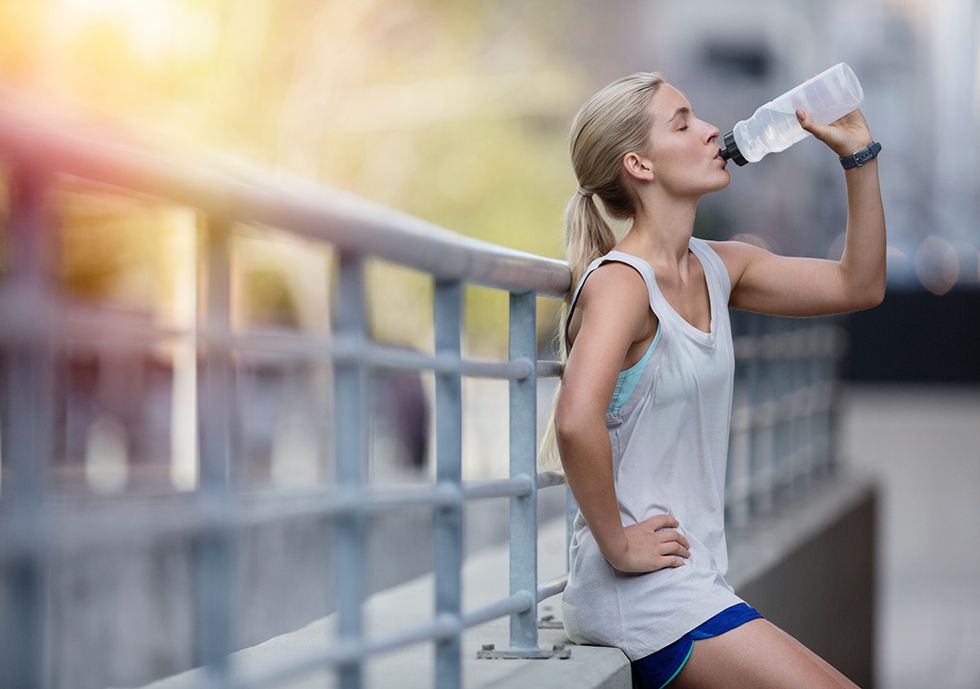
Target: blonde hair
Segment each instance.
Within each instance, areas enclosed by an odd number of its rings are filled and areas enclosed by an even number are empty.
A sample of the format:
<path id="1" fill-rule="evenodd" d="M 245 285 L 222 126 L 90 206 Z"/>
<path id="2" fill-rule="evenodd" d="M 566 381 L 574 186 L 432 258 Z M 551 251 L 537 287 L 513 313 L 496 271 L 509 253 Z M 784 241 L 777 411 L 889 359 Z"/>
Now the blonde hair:
<path id="1" fill-rule="evenodd" d="M 627 153 L 646 149 L 652 118 L 649 109 L 651 98 L 665 80 L 660 72 L 638 72 L 613 81 L 589 98 L 574 117 L 570 132 L 570 155 L 575 175 L 581 189 L 600 198 L 608 214 L 619 221 L 635 216 L 637 201 L 635 195 L 625 176 L 621 162 Z M 566 255 L 571 275 L 570 287 L 561 306 L 556 337 L 563 372 L 568 355 L 564 335 L 574 290 L 587 267 L 594 259 L 607 253 L 615 246 L 616 236 L 603 218 L 593 198 L 576 190 L 566 205 L 564 215 Z M 560 381 L 552 401 L 548 423 L 538 450 L 538 464 L 541 471 L 562 471 L 561 458 L 558 450 L 555 426 L 555 414 L 561 387 Z"/>

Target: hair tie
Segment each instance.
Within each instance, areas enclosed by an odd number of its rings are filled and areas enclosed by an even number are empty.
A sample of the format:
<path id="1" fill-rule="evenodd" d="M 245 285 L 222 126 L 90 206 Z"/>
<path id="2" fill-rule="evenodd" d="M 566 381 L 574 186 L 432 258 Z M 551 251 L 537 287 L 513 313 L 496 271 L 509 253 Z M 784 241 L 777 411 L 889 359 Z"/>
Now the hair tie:
<path id="1" fill-rule="evenodd" d="M 581 186 L 577 187 L 577 193 L 578 193 L 587 198 L 591 198 L 593 196 L 593 192 L 585 190 Z"/>

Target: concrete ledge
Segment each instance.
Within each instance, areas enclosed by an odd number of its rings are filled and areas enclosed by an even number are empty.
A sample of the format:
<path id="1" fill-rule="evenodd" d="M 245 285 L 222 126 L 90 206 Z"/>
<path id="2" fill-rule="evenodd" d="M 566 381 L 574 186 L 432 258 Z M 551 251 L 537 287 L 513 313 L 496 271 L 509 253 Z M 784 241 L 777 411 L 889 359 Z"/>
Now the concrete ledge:
<path id="1" fill-rule="evenodd" d="M 499 649 L 509 645 L 509 617 L 503 617 L 466 630 L 462 636 L 464 688 L 593 687 L 604 689 L 631 689 L 631 676 L 628 658 L 617 648 L 573 645 L 570 658 L 541 660 L 477 659 L 476 654 L 483 644 L 492 643 Z M 365 632 L 372 637 L 431 622 L 434 612 L 434 576 L 429 574 L 371 596 L 364 605 Z M 229 655 L 232 668 L 243 675 L 262 674 L 295 658 L 328 648 L 335 637 L 333 614 L 299 629 Z M 434 643 L 424 642 L 381 655 L 365 663 L 365 686 L 370 688 L 429 689 L 434 686 Z M 468 557 L 463 568 L 463 609 L 469 611 L 509 596 L 509 556 L 506 544 L 481 551 Z M 539 582 L 565 575 L 565 520 L 561 518 L 545 522 L 539 530 Z M 320 689 L 337 686 L 332 668 L 305 674 L 290 682 L 276 682 L 276 689 Z M 147 685 L 145 689 L 186 689 L 199 685 L 208 678 L 199 667 Z M 570 643 L 561 629 L 539 629 L 539 645 L 547 649 L 558 643 Z M 539 603 L 537 616 L 552 614 L 560 620 L 560 594 Z"/>
<path id="2" fill-rule="evenodd" d="M 742 533 L 729 533 L 731 557 L 729 579 L 738 592 L 765 615 L 823 655 L 821 641 L 803 628 L 779 621 L 780 614 L 793 616 L 790 607 L 813 610 L 822 605 L 824 592 L 814 585 L 841 569 L 829 562 L 779 585 L 780 567 L 813 549 L 810 544 L 828 543 L 828 531 L 841 526 L 860 537 L 850 539 L 856 551 L 874 551 L 874 521 L 864 529 L 854 527 L 874 514 L 875 478 L 850 472 L 828 480 L 797 501 Z M 529 687 L 559 687 L 631 689 L 629 659 L 617 648 L 571 644 L 571 658 L 540 660 L 478 660 L 475 653 L 487 642 L 500 648 L 508 646 L 508 618 L 504 617 L 468 630 L 463 634 L 463 685 L 475 689 L 515 689 Z M 379 635 L 431 621 L 434 608 L 434 577 L 429 574 L 370 597 L 364 606 L 366 634 Z M 229 656 L 232 668 L 245 675 L 262 674 L 294 658 L 328 648 L 334 638 L 332 615 Z M 365 687 L 432 688 L 433 683 L 433 644 L 426 641 L 367 661 Z M 505 544 L 469 556 L 463 570 L 463 610 L 472 610 L 508 595 L 508 552 Z M 543 523 L 539 533 L 539 581 L 545 581 L 565 574 L 565 522 L 563 518 Z M 846 551 L 836 557 L 858 563 L 836 579 L 838 587 L 855 587 L 863 596 L 844 601 L 864 621 L 874 608 L 864 594 L 873 574 L 866 562 Z M 333 670 L 323 669 L 275 686 L 284 689 L 336 687 Z M 205 679 L 202 669 L 194 669 L 148 685 L 145 689 L 186 689 Z M 554 643 L 570 643 L 562 630 L 540 629 L 539 644 L 549 649 Z M 539 604 L 539 615 L 552 614 L 560 620 L 559 594 Z M 860 643 L 852 652 L 870 663 L 871 649 Z M 786 603 L 775 593 L 790 586 L 793 592 L 793 602 Z M 810 630 L 825 627 L 825 621 L 815 620 Z M 840 548 L 838 537 L 829 539 Z M 840 661 L 828 653 L 830 662 Z"/>

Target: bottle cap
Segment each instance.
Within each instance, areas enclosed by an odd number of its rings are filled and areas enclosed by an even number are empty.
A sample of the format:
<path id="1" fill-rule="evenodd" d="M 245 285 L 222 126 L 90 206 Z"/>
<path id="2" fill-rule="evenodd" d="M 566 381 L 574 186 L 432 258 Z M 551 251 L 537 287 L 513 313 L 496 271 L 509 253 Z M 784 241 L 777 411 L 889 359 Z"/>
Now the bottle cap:
<path id="1" fill-rule="evenodd" d="M 724 145 L 720 147 L 720 156 L 725 159 L 732 159 L 738 166 L 745 166 L 748 162 L 741 153 L 735 140 L 733 131 L 730 131 L 724 135 Z"/>

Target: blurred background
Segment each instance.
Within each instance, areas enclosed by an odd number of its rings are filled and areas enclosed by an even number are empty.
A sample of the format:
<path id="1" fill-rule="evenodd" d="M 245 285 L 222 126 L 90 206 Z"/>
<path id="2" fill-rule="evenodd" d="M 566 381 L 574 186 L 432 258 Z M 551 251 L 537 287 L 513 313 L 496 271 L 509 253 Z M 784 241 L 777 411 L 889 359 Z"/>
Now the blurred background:
<path id="1" fill-rule="evenodd" d="M 562 1 L 509 2 L 262 0 L 10 0 L 0 3 L 0 108 L 54 117 L 68 128 L 150 146 L 227 170 L 257 169 L 344 190 L 468 236 L 543 256 L 564 259 L 561 220 L 565 203 L 575 188 L 566 145 L 572 118 L 586 97 L 630 71 L 660 71 L 722 135 L 762 104 L 839 61 L 848 62 L 865 88 L 862 110 L 883 150 L 878 160 L 888 233 L 888 291 L 883 305 L 843 317 L 851 338 L 842 366 L 841 453 L 846 460 L 881 471 L 886 497 L 877 668 L 882 687 L 980 687 L 980 661 L 968 659 L 980 644 L 980 563 L 971 551 L 980 522 L 980 224 L 978 220 L 980 4 L 974 0 L 835 0 L 798 2 Z M 194 352 L 179 342 L 136 354 L 90 346 L 64 352 L 58 360 L 55 459 L 45 475 L 61 496 L 185 495 L 198 484 Z M 57 287 L 66 300 L 159 325 L 186 329 L 196 322 L 200 217 L 188 209 L 75 178 L 58 177 L 50 192 L 59 232 Z M 700 204 L 694 235 L 709 239 L 742 239 L 782 254 L 840 259 L 847 217 L 846 187 L 836 155 L 811 137 L 745 168 L 729 164 L 733 183 Z M 181 592 L 150 593 L 144 574 L 168 579 L 167 565 L 134 553 L 122 565 L 104 566 L 97 554 L 79 561 L 64 584 L 74 605 L 60 610 L 53 645 L 61 667 L 77 669 L 75 687 L 146 681 L 194 664 L 189 645 L 165 643 L 191 624 L 182 612 L 138 643 L 130 655 L 94 669 L 89 661 L 99 644 L 116 645 Z M 322 367 L 241 362 L 236 365 L 236 420 L 242 489 L 303 488 L 332 482 L 328 375 Z M 238 226 L 231 247 L 232 326 L 285 328 L 323 334 L 331 330 L 332 250 L 261 226 Z M 370 479 L 385 482 L 423 482 L 433 477 L 433 376 L 380 371 L 371 376 Z M 290 547 L 317 539 L 315 529 L 273 537 L 283 559 L 246 562 L 244 575 L 294 593 L 273 601 L 257 596 L 244 607 L 239 645 L 255 643 L 327 612 L 326 589 L 298 574 Z M 367 261 L 368 331 L 378 343 L 432 351 L 432 277 L 379 260 Z M 463 479 L 506 477 L 507 383 L 464 378 Z M 507 358 L 507 293 L 467 285 L 464 294 L 464 357 Z M 506 538 L 506 501 L 467 508 L 467 550 Z M 427 518 L 419 517 L 418 538 L 402 568 L 372 568 L 370 588 L 377 591 L 431 568 Z M 557 359 L 554 338 L 559 300 L 538 299 L 539 356 Z M 0 270 L 6 271 L 7 171 L 0 156 Z M 555 380 L 541 380 L 541 431 Z M 102 632 L 95 642 L 81 637 L 94 623 Z M 561 505 L 542 499 L 542 511 L 558 515 Z"/>

